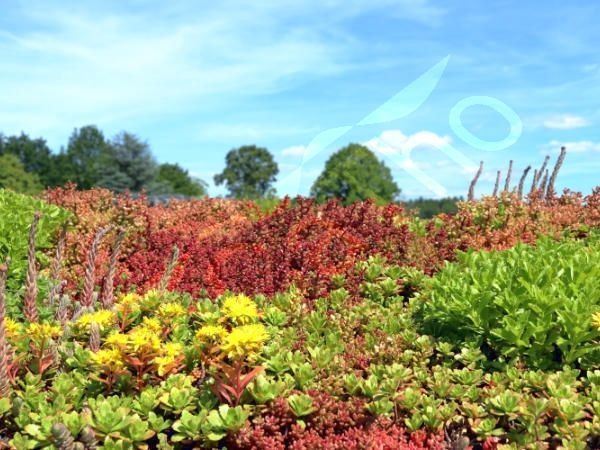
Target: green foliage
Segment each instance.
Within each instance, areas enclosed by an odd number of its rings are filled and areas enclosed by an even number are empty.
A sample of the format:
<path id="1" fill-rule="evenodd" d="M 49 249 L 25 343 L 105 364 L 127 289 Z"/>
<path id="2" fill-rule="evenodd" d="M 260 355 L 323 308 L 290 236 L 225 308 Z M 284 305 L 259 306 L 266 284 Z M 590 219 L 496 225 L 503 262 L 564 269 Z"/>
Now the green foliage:
<path id="1" fill-rule="evenodd" d="M 278 167 L 271 154 L 267 149 L 251 145 L 253 146 L 245 146 L 229 151 L 226 157 L 226 166 L 222 173 L 215 176 L 214 179 L 216 185 L 224 184 L 229 192 L 229 197 L 240 199 L 257 199 L 274 194 L 273 184 L 279 171 Z"/>
<path id="2" fill-rule="evenodd" d="M 51 248 L 59 228 L 69 218 L 69 213 L 62 209 L 35 198 L 0 189 L 0 260 L 4 261 L 7 256 L 11 258 L 8 284 L 9 288 L 15 289 L 20 288 L 26 272 L 29 229 L 35 212 L 40 211 L 42 215 L 38 227 L 36 239 L 36 245 L 38 260 L 43 268 L 49 262 L 44 251 Z"/>
<path id="3" fill-rule="evenodd" d="M 446 214 L 452 214 L 456 213 L 458 209 L 457 203 L 463 199 L 459 197 L 450 197 L 438 199 L 431 199 L 420 197 L 419 198 L 410 200 L 403 202 L 404 206 L 409 210 L 416 211 L 419 218 L 429 219 L 439 214 L 445 213 Z"/>
<path id="4" fill-rule="evenodd" d="M 65 166 L 66 172 L 64 177 L 65 181 L 71 181 L 77 184 L 80 189 L 89 189 L 98 184 L 100 175 L 100 168 L 109 166 L 109 163 L 112 159 L 110 146 L 103 134 L 95 125 L 88 125 L 79 129 L 75 129 L 69 139 L 68 145 L 64 154 Z"/>
<path id="5" fill-rule="evenodd" d="M 24 133 L 18 136 L 12 136 L 5 138 L 0 134 L 0 155 L 13 155 L 22 163 L 24 171 L 32 174 L 36 174 L 42 187 L 53 186 L 60 183 L 62 179 L 59 168 L 56 163 L 56 159 L 47 145 L 45 140 L 40 138 L 34 140 Z M 8 162 L 3 161 L 0 167 Z"/>
<path id="6" fill-rule="evenodd" d="M 206 184 L 203 181 L 195 179 L 189 175 L 188 171 L 177 164 L 162 163 L 158 168 L 158 172 L 155 181 L 158 185 L 153 192 L 160 194 L 179 194 L 190 197 L 200 197 L 207 194 Z"/>
<path id="7" fill-rule="evenodd" d="M 102 174 L 98 182 L 98 186 L 107 187 L 116 191 L 128 190 L 134 192 L 139 192 L 146 188 L 154 179 L 157 171 L 157 165 L 152 155 L 148 144 L 133 134 L 126 132 L 122 132 L 114 137 L 109 146 L 109 156 L 110 160 L 102 167 Z"/>
<path id="8" fill-rule="evenodd" d="M 42 187 L 39 179 L 36 174 L 26 172 L 23 165 L 15 155 L 11 154 L 5 154 L 0 156 L 0 188 L 9 189 L 19 193 L 30 194 L 35 194 L 41 191 Z"/>
<path id="9" fill-rule="evenodd" d="M 360 144 L 351 144 L 332 155 L 326 163 L 324 170 L 314 183 L 311 189 L 311 194 L 320 202 L 333 198 L 339 198 L 343 204 L 347 205 L 357 201 L 372 199 L 379 203 L 384 203 L 394 201 L 400 193 L 400 190 L 392 178 L 391 171 L 383 162 L 378 160 L 373 152 Z"/>
<path id="10" fill-rule="evenodd" d="M 600 333 L 592 324 L 592 315 L 600 310 L 600 242 L 596 237 L 584 241 L 567 240 L 558 242 L 548 239 L 541 239 L 535 248 L 523 245 L 501 252 L 471 252 L 460 255 L 458 263 L 448 265 L 434 277 L 419 299 L 417 306 L 417 316 L 425 331 L 456 343 L 473 342 L 492 357 L 506 360 L 521 359 L 533 367 L 545 368 L 558 367 L 564 364 L 585 367 L 596 367 L 600 362 L 598 340 Z"/>

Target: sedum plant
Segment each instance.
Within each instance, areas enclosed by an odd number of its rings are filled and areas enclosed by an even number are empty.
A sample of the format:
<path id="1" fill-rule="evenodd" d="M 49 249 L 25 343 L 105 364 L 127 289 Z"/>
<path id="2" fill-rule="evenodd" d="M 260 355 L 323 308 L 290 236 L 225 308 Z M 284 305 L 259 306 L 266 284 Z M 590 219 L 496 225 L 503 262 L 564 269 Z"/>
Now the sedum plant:
<path id="1" fill-rule="evenodd" d="M 489 358 L 506 361 L 521 360 L 532 368 L 558 368 L 564 365 L 586 368 L 598 367 L 600 363 L 599 326 L 594 320 L 600 308 L 600 240 L 595 236 L 584 241 L 541 239 L 535 247 L 520 245 L 502 252 L 470 252 L 460 255 L 457 263 L 449 264 L 432 279 L 416 299 L 415 315 L 423 331 L 454 343 L 475 343 Z"/>

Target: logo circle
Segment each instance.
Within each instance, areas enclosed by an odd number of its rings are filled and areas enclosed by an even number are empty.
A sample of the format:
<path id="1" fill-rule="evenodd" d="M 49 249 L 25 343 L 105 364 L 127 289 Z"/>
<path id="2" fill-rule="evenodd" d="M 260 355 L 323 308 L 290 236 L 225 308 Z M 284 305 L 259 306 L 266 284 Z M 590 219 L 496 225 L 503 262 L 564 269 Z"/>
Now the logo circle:
<path id="1" fill-rule="evenodd" d="M 454 133 L 458 136 L 465 142 L 476 149 L 486 151 L 497 151 L 506 149 L 515 143 L 521 135 L 523 127 L 521 119 L 514 110 L 503 102 L 496 98 L 487 96 L 471 96 L 458 101 L 451 110 L 449 116 L 449 124 Z M 510 125 L 510 130 L 508 134 L 503 140 L 493 141 L 484 140 L 476 136 L 463 125 L 461 118 L 462 112 L 472 106 L 486 106 L 494 110 L 506 119 Z"/>

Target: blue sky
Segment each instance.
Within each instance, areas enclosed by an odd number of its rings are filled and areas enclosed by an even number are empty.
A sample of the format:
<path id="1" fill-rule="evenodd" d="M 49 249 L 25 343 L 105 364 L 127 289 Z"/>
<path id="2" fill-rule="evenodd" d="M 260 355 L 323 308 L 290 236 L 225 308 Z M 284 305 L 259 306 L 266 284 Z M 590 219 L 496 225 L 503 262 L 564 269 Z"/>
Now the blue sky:
<path id="1" fill-rule="evenodd" d="M 554 157 L 563 143 L 570 150 L 557 185 L 588 192 L 600 182 L 600 75 L 600 4 L 596 1 L 480 1 L 395 0 L 217 1 L 45 1 L 6 1 L 0 19 L 0 131 L 7 135 L 22 132 L 46 138 L 55 151 L 65 144 L 73 128 L 95 123 L 110 136 L 121 130 L 132 131 L 148 141 L 159 162 L 177 162 L 208 182 L 223 168 L 226 151 L 246 143 L 266 146 L 275 156 L 281 171 L 277 185 L 279 194 L 306 194 L 330 154 L 350 142 L 367 143 L 390 167 L 405 197 L 465 194 L 477 161 L 486 161 L 480 192 L 491 190 L 495 174 L 514 158 L 516 175 L 528 164 L 539 165 L 547 153 Z M 523 130 L 488 106 L 474 104 L 459 115 L 466 130 L 481 140 L 496 142 L 512 135 L 514 144 L 494 151 L 477 149 L 449 124 L 450 113 L 461 100 L 484 96 L 514 112 Z M 344 126 L 351 128 L 328 146 L 308 146 L 319 133 Z M 398 93 L 397 102 L 384 109 L 377 123 L 356 124 Z M 464 159 L 459 165 L 439 148 L 451 148 Z M 224 192 L 211 184 L 211 195 Z M 412 99 L 416 103 L 411 111 L 404 111 Z"/>

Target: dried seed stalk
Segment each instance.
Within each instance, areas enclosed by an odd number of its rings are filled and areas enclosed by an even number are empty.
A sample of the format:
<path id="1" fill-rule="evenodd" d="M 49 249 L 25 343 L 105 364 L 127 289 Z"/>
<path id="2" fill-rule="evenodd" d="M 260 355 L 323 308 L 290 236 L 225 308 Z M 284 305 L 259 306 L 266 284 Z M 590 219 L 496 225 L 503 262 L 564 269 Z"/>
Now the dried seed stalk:
<path id="1" fill-rule="evenodd" d="M 60 274 L 66 241 L 66 234 L 67 230 L 66 226 L 63 226 L 58 240 L 54 258 L 51 264 L 50 271 L 51 288 L 48 297 L 48 304 L 52 307 L 56 303 L 60 296 L 64 284 Z"/>
<path id="2" fill-rule="evenodd" d="M 511 178 L 513 166 L 513 160 L 510 160 L 507 175 L 505 180 L 504 191 L 504 192 L 508 192 L 509 191 Z"/>
<path id="3" fill-rule="evenodd" d="M 468 200 L 470 201 L 474 200 L 474 193 L 475 187 L 479 178 L 481 175 L 483 168 L 483 161 L 481 161 L 480 164 L 479 168 L 474 177 L 470 185 L 468 193 Z"/>
<path id="4" fill-rule="evenodd" d="M 493 197 L 497 197 L 501 175 L 501 171 L 499 170 L 498 169 L 493 192 Z"/>
<path id="5" fill-rule="evenodd" d="M 166 291 L 169 282 L 173 271 L 177 263 L 179 256 L 179 248 L 174 244 L 172 251 L 171 257 L 167 265 L 164 273 L 159 283 L 158 289 L 161 291 Z"/>
<path id="6" fill-rule="evenodd" d="M 110 229 L 110 226 L 98 230 L 95 236 L 87 256 L 85 274 L 83 295 L 81 301 L 82 306 L 87 307 L 91 307 L 93 304 L 93 298 L 95 283 L 95 264 L 100 242 Z"/>
<path id="7" fill-rule="evenodd" d="M 534 169 L 534 171 L 532 183 L 530 190 L 530 193 L 533 193 L 536 189 L 537 185 L 537 181 L 538 173 L 537 169 Z"/>
<path id="8" fill-rule="evenodd" d="M 527 166 L 523 172 L 523 173 L 520 179 L 518 187 L 518 194 L 520 200 L 523 196 L 523 192 L 525 180 L 528 174 L 531 169 L 531 166 Z"/>
<path id="9" fill-rule="evenodd" d="M 25 318 L 30 322 L 37 322 L 39 319 L 39 315 L 37 301 L 38 290 L 37 281 L 36 241 L 37 227 L 41 216 L 41 212 L 36 212 L 32 221 L 29 232 L 28 253 L 28 267 L 25 285 L 25 295 L 23 303 L 24 313 Z"/>
<path id="10" fill-rule="evenodd" d="M 539 188 L 543 195 L 545 193 L 546 185 L 548 181 L 548 178 L 549 174 L 547 169 L 546 169 L 543 177 Z"/>
<path id="11" fill-rule="evenodd" d="M 4 264 L 0 265 L 0 398 L 8 397 L 10 393 L 9 372 L 9 366 L 11 357 L 11 353 L 7 339 L 6 332 L 6 325 L 5 321 L 6 317 L 6 300 L 5 296 L 6 290 L 6 283 L 9 260 Z"/>
<path id="12" fill-rule="evenodd" d="M 563 145 L 561 148 L 560 154 L 557 160 L 555 165 L 551 176 L 549 181 L 546 193 L 546 198 L 555 197 L 555 182 L 561 167 L 563 163 L 566 156 L 566 149 Z"/>
<path id="13" fill-rule="evenodd" d="M 114 242 L 109 263 L 108 273 L 105 279 L 102 293 L 101 302 L 103 308 L 107 309 L 111 307 L 114 301 L 114 279 L 116 272 L 118 260 L 125 234 L 125 230 L 120 230 Z"/>

